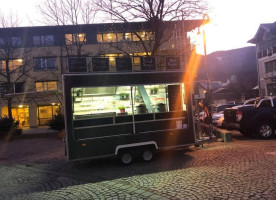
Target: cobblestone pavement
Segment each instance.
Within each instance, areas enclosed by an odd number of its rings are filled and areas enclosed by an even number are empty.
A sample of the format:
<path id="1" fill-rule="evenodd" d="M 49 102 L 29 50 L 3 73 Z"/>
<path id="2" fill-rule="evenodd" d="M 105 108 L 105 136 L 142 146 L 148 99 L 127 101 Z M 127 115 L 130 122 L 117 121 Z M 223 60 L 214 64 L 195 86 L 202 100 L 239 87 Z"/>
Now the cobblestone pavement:
<path id="1" fill-rule="evenodd" d="M 96 160 L 84 163 L 69 163 L 65 161 L 63 141 L 48 138 L 16 140 L 8 143 L 0 140 L 0 199 L 126 199 L 224 199 L 276 199 L 276 139 L 270 140 L 263 140 L 244 138 L 237 134 L 232 143 L 222 143 L 218 142 L 206 143 L 202 148 L 191 147 L 185 151 L 168 152 L 157 155 L 155 160 L 150 163 L 145 163 L 138 159 L 132 166 L 120 166 L 115 159 Z"/>

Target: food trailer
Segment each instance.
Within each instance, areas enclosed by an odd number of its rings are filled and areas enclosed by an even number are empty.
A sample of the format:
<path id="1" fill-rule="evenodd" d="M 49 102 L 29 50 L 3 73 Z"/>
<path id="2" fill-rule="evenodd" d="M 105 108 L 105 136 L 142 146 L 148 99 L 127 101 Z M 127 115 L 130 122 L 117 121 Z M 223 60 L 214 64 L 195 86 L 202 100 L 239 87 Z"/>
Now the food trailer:
<path id="1" fill-rule="evenodd" d="M 137 72 L 113 73 L 67 74 L 63 74 L 63 91 L 65 103 L 66 146 L 67 158 L 70 161 L 117 156 L 125 165 L 132 162 L 134 157 L 139 156 L 148 162 L 152 159 L 154 152 L 190 146 L 195 144 L 195 139 L 191 97 L 189 85 L 184 83 L 184 72 L 176 71 L 171 72 Z"/>

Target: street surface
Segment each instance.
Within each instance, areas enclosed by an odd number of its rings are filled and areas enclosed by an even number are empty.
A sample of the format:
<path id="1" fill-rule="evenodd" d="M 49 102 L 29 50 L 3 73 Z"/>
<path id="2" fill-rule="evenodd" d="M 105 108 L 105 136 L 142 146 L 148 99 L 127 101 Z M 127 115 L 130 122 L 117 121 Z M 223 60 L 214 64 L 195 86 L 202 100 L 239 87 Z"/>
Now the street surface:
<path id="1" fill-rule="evenodd" d="M 53 138 L 37 138 L 19 139 L 8 142 L 0 141 L 0 199 L 45 199 L 49 200 L 56 199 L 157 199 L 234 199 L 268 199 L 272 200 L 276 199 L 276 139 L 270 140 L 262 140 L 242 137 L 238 132 L 233 131 L 233 142 L 229 143 L 216 142 L 206 142 L 203 147 L 191 147 L 186 150 L 158 154 L 152 162 L 146 164 L 141 160 L 135 160 L 134 164 L 129 166 L 121 166 L 116 159 L 93 160 L 89 162 L 75 163 L 68 163 L 64 154 L 64 141 Z"/>

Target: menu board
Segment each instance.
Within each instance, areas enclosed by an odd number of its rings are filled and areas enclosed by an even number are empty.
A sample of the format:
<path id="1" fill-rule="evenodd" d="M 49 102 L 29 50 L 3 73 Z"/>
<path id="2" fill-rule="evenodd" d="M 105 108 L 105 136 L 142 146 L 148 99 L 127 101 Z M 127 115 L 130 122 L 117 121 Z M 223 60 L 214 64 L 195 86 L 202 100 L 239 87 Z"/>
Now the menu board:
<path id="1" fill-rule="evenodd" d="M 127 57 L 128 58 L 116 58 L 116 67 L 117 71 L 132 71 L 132 63 L 131 58 Z"/>
<path id="2" fill-rule="evenodd" d="M 141 57 L 140 59 L 141 63 L 140 61 L 141 65 L 141 70 L 144 71 L 149 71 L 156 70 L 155 63 L 155 57 Z"/>
<path id="3" fill-rule="evenodd" d="M 182 110 L 182 102 L 181 89 L 180 85 L 168 85 L 168 93 L 169 107 L 169 111 L 177 111 Z"/>
<path id="4" fill-rule="evenodd" d="M 92 58 L 92 65 L 93 71 L 109 71 L 109 59 L 107 58 Z"/>
<path id="5" fill-rule="evenodd" d="M 179 70 L 180 68 L 180 58 L 178 57 L 166 57 L 166 69 L 169 70 Z"/>

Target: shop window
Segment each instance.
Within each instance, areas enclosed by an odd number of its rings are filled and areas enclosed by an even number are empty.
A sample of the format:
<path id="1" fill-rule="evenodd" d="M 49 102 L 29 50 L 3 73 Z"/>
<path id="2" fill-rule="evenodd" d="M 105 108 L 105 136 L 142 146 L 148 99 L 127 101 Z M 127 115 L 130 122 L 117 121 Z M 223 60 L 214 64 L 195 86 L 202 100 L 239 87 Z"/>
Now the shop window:
<path id="1" fill-rule="evenodd" d="M 57 90 L 57 81 L 46 81 L 44 82 L 37 82 L 35 83 L 36 89 L 36 91 L 44 91 L 53 90 Z"/>
<path id="2" fill-rule="evenodd" d="M 66 45 L 77 44 L 85 44 L 86 42 L 86 34 L 84 33 L 81 33 L 77 34 L 65 34 Z"/>
<path id="3" fill-rule="evenodd" d="M 42 35 L 40 36 L 33 36 L 33 46 L 53 46 L 54 44 L 54 36 L 52 35 Z"/>
<path id="4" fill-rule="evenodd" d="M 14 119 L 19 121 L 19 126 L 22 127 L 28 127 L 29 125 L 29 110 L 28 106 L 24 105 L 20 105 L 17 107 L 12 107 L 12 115 Z M 8 107 L 2 107 L 1 110 L 1 117 L 8 116 Z"/>
<path id="5" fill-rule="evenodd" d="M 38 124 L 39 126 L 43 126 L 48 125 L 49 121 L 50 120 L 54 117 L 53 116 L 58 114 L 59 112 L 60 114 L 60 106 L 58 105 L 47 105 L 43 106 L 38 106 L 37 114 Z"/>
<path id="6" fill-rule="evenodd" d="M 56 65 L 56 58 L 52 58 L 54 57 L 50 58 L 35 58 L 34 61 L 35 67 L 34 65 L 34 70 L 53 70 L 57 68 Z"/>

